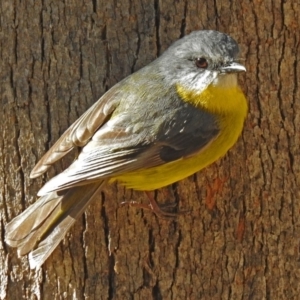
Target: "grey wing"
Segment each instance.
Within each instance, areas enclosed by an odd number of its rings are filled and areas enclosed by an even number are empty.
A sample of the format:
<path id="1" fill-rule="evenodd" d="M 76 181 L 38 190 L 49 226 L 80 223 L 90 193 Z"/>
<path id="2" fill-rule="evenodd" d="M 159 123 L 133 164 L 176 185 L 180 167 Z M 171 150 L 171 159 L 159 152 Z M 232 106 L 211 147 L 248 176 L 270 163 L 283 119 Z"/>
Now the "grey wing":
<path id="1" fill-rule="evenodd" d="M 66 170 L 51 180 L 40 190 L 39 196 L 55 190 L 62 190 L 77 185 L 85 184 L 92 181 L 108 178 L 123 173 L 157 166 L 197 153 L 218 136 L 219 130 L 215 117 L 188 104 L 183 104 L 179 98 L 175 96 L 163 104 L 162 101 L 146 102 L 140 106 L 139 102 L 129 110 L 120 110 L 100 128 L 95 133 L 90 141 L 83 148 L 77 160 Z M 137 112 L 132 111 L 136 106 Z"/>
<path id="2" fill-rule="evenodd" d="M 31 178 L 35 178 L 46 172 L 53 164 L 71 151 L 74 147 L 83 147 L 88 142 L 99 127 L 105 123 L 105 122 L 117 107 L 119 99 L 118 94 L 118 85 L 116 85 L 105 94 L 64 132 L 64 133 L 48 151 L 38 162 L 33 169 L 30 175 Z"/>

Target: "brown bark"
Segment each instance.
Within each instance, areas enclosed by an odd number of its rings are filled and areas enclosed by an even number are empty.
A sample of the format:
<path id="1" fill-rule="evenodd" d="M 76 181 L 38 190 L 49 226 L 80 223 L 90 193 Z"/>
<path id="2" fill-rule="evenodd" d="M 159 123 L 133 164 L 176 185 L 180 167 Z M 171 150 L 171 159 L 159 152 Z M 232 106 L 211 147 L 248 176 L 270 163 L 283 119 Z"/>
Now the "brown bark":
<path id="1" fill-rule="evenodd" d="M 1 104 L 0 143 L 0 231 L 0 299 L 279 299 L 298 299 L 300 290 L 299 252 L 300 170 L 300 91 L 299 86 L 300 70 L 299 5 L 294 0 L 278 1 L 148 1 L 41 1 L 0 1 Z M 174 41 L 186 33 L 197 29 L 214 29 L 228 33 L 239 42 L 248 72 L 239 79 L 248 99 L 250 109 L 243 136 L 225 158 L 203 171 L 173 186 L 171 198 L 177 199 L 179 210 L 191 210 L 190 214 L 182 215 L 175 220 L 161 220 L 151 213 L 118 205 L 125 200 L 147 201 L 143 194 L 124 189 L 116 185 L 108 186 L 94 203 L 88 209 L 39 272 L 30 271 L 26 257 L 18 259 L 15 250 L 6 246 L 4 240 L 4 225 L 36 200 L 36 194 L 43 182 L 68 165 L 72 158 L 66 159 L 42 178 L 30 181 L 29 173 L 37 161 L 71 123 L 109 88 L 118 81 L 151 61 Z M 159 191 L 157 195 L 159 203 L 165 201 L 166 193 Z"/>

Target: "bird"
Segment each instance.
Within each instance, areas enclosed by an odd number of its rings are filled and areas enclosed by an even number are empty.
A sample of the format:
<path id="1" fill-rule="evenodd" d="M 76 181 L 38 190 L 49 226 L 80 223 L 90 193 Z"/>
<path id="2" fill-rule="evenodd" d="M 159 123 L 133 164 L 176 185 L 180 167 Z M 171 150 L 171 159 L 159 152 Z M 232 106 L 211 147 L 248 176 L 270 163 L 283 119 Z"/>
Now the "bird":
<path id="1" fill-rule="evenodd" d="M 229 149 L 235 144 L 242 132 L 248 111 L 247 100 L 238 83 L 238 73 L 245 72 L 246 68 L 239 60 L 239 47 L 236 41 L 227 34 L 212 30 L 198 30 L 186 35 L 172 44 L 164 53 L 149 64 L 122 80 L 109 90 L 69 127 L 49 150 L 38 162 L 29 176 L 35 178 L 43 174 L 56 162 L 66 155 L 73 149 L 79 149 L 79 155 L 68 168 L 48 181 L 38 192 L 39 199 L 5 226 L 5 241 L 9 246 L 17 248 L 18 256 L 28 255 L 30 269 L 39 269 L 64 237 L 71 226 L 106 183 L 117 182 L 127 188 L 143 191 L 152 191 L 181 180 L 208 166 L 226 154 Z"/>

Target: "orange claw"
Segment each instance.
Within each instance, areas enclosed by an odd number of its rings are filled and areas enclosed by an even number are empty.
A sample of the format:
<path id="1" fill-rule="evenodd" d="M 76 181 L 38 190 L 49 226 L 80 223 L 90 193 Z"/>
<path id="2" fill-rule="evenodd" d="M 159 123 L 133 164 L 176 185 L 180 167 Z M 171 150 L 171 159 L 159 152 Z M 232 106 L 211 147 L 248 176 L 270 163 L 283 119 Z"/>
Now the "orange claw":
<path id="1" fill-rule="evenodd" d="M 164 218 L 176 217 L 181 214 L 187 212 L 178 212 L 174 213 L 163 210 L 157 203 L 156 201 L 149 191 L 145 191 L 146 194 L 149 200 L 149 204 L 144 204 L 138 203 L 135 201 L 126 201 L 121 203 L 122 206 L 127 205 L 132 206 L 130 207 L 135 207 L 147 210 L 149 210 L 156 214 L 157 217 Z M 170 204 L 164 205 L 164 208 L 172 208 L 176 207 L 177 204 L 175 202 Z"/>

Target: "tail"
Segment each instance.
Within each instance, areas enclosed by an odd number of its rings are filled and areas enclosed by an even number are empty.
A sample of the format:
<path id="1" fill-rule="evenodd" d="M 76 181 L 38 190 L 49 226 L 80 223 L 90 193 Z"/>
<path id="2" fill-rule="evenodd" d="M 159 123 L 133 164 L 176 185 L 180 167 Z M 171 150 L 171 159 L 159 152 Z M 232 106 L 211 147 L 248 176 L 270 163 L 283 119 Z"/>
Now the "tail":
<path id="1" fill-rule="evenodd" d="M 18 248 L 18 255 L 22 256 L 29 253 L 29 261 L 31 269 L 39 269 L 64 237 L 67 232 L 76 220 L 82 213 L 93 198 L 98 194 L 105 181 L 92 183 L 82 186 L 76 186 L 64 191 L 54 192 L 45 195 L 6 225 L 6 233 L 5 240 L 8 245 Z"/>

